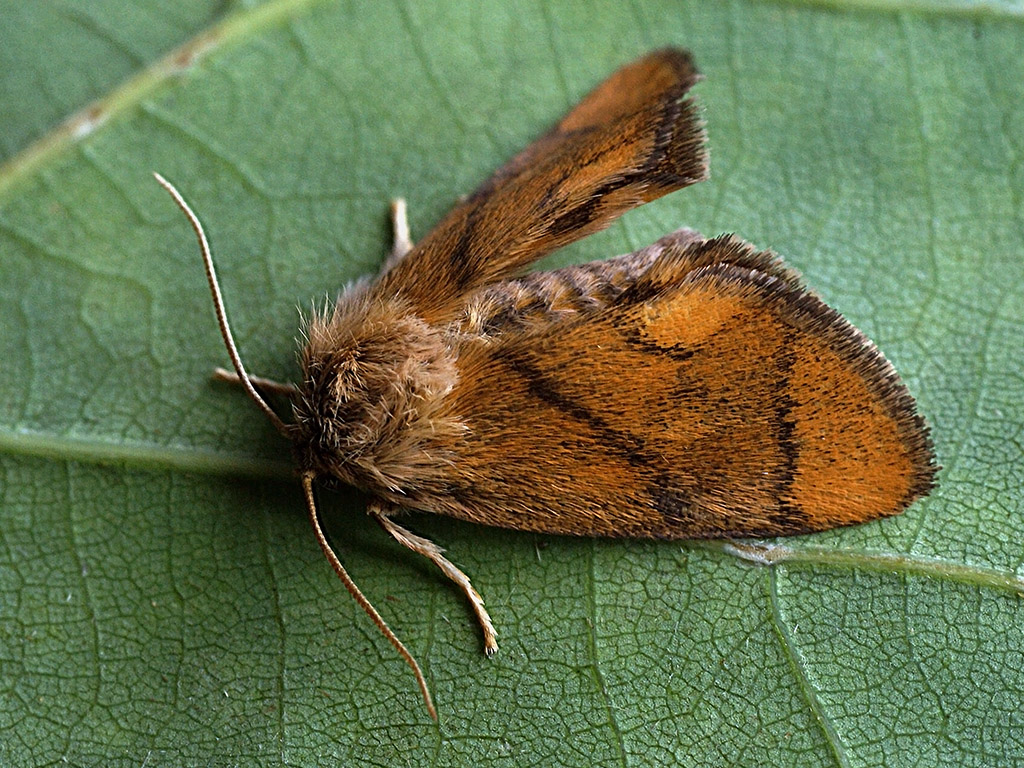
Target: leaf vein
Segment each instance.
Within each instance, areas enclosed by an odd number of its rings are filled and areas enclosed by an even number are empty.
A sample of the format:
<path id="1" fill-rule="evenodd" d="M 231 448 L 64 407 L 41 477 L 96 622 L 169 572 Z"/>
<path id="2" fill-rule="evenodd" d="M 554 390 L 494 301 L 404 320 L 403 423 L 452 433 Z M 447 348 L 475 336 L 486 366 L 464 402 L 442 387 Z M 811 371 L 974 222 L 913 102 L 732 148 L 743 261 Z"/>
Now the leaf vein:
<path id="1" fill-rule="evenodd" d="M 807 674 L 802 660 L 796 648 L 787 623 L 783 617 L 777 586 L 777 568 L 771 568 L 768 575 L 772 621 L 784 653 L 797 679 L 798 686 L 821 729 L 824 737 L 837 764 L 842 768 L 849 768 L 850 764 L 841 740 L 825 710 Z"/>

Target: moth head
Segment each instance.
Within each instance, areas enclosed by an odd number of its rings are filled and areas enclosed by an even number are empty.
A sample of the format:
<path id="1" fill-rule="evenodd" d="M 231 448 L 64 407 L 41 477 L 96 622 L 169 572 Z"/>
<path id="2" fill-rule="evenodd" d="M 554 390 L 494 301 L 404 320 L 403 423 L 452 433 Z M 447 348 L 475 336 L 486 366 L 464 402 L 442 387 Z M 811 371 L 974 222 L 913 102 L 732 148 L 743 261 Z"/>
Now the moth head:
<path id="1" fill-rule="evenodd" d="M 440 332 L 413 314 L 399 298 L 381 299 L 373 294 L 371 286 L 363 282 L 347 290 L 329 312 L 314 313 L 308 325 L 302 357 L 303 380 L 294 403 L 294 439 L 300 463 L 305 468 L 374 491 L 400 492 L 437 464 L 429 461 L 420 443 L 427 434 L 434 435 L 445 425 L 439 414 L 443 399 L 458 379 L 453 357 Z"/>

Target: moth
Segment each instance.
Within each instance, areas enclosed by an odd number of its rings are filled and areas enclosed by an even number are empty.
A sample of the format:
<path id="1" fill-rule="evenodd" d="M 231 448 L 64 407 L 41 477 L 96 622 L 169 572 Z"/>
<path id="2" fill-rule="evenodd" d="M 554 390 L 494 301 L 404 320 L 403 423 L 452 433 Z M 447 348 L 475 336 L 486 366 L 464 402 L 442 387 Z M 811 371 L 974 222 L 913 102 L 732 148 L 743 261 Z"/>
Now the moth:
<path id="1" fill-rule="evenodd" d="M 498 170 L 415 246 L 410 240 L 403 201 L 393 203 L 394 246 L 377 277 L 357 282 L 307 322 L 297 386 L 248 375 L 233 341 L 203 226 L 175 188 L 158 174 L 197 234 L 221 332 L 235 371 L 217 374 L 240 385 L 293 445 L 315 538 L 346 587 L 414 671 L 430 715 L 437 717 L 421 668 L 347 574 L 322 533 L 313 481 L 356 486 L 370 495 L 367 513 L 400 544 L 430 559 L 463 591 L 477 616 L 487 655 L 497 651 L 496 632 L 479 593 L 436 544 L 405 529 L 397 519 L 402 510 L 429 512 L 508 529 L 561 535 L 671 539 L 792 535 L 852 524 L 899 513 L 933 488 L 936 468 L 927 428 L 892 365 L 863 334 L 806 289 L 780 258 L 730 235 L 709 239 L 683 228 L 632 254 L 552 271 L 523 274 L 534 260 L 605 227 L 626 211 L 708 177 L 705 135 L 695 102 L 685 94 L 701 78 L 688 51 L 658 50 L 614 72 L 549 131 Z M 286 423 L 267 401 L 278 395 L 291 403 L 292 419 Z"/>

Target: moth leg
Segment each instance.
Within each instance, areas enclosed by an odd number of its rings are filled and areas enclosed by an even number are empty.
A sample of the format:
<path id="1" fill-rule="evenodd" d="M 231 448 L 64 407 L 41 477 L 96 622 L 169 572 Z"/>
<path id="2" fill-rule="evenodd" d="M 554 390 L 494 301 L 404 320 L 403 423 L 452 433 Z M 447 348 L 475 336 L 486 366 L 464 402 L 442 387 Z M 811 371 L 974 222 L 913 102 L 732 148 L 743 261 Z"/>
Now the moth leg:
<path id="1" fill-rule="evenodd" d="M 390 210 L 391 214 L 393 239 L 391 252 L 384 265 L 385 270 L 389 269 L 402 260 L 413 247 L 407 217 L 407 207 L 406 202 L 402 197 L 392 200 Z"/>
<path id="2" fill-rule="evenodd" d="M 256 376 L 249 376 L 250 381 L 259 389 L 265 392 L 291 397 L 297 396 L 299 389 L 295 385 L 276 381 Z M 241 381 L 237 373 L 218 367 L 213 370 L 212 379 L 240 386 Z"/>
<path id="3" fill-rule="evenodd" d="M 489 656 L 493 655 L 498 649 L 495 630 L 482 598 L 472 585 L 467 575 L 443 556 L 443 551 L 439 546 L 427 539 L 417 535 L 400 526 L 388 517 L 386 508 L 380 501 L 372 501 L 368 511 L 374 518 L 396 541 L 413 551 L 426 557 L 436 564 L 447 577 L 457 584 L 471 603 L 484 636 L 484 651 Z"/>

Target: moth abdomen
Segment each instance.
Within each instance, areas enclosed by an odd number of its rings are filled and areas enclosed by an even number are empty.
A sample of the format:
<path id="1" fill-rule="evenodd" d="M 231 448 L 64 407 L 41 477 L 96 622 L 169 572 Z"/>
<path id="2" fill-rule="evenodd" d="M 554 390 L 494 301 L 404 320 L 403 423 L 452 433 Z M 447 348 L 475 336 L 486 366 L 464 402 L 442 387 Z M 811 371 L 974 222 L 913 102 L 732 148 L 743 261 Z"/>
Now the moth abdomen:
<path id="1" fill-rule="evenodd" d="M 479 291 L 470 298 L 455 327 L 457 333 L 490 337 L 504 333 L 546 326 L 558 321 L 587 314 L 610 305 L 646 271 L 662 252 L 660 247 L 651 246 L 642 250 L 605 260 L 570 266 L 552 271 L 531 273 L 521 278 L 497 283 Z M 680 237 L 700 237 L 691 230 L 680 230 Z"/>

